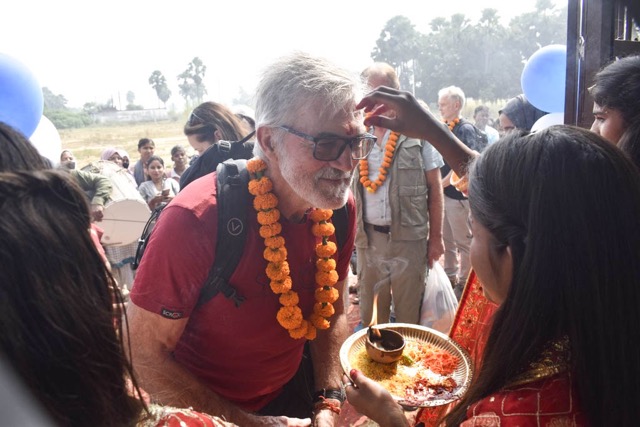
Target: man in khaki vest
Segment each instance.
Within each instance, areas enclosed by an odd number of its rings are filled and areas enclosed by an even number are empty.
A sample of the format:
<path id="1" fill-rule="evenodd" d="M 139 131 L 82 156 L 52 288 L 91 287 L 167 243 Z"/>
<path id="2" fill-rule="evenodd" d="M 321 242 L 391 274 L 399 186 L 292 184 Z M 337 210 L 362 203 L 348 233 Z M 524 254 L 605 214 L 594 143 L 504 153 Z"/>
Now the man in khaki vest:
<path id="1" fill-rule="evenodd" d="M 353 183 L 357 210 L 357 228 L 356 241 L 358 286 L 361 320 L 365 327 L 372 322 L 374 297 L 377 297 L 377 317 L 373 321 L 379 323 L 389 322 L 392 300 L 394 307 L 396 321 L 418 324 L 425 278 L 429 266 L 438 261 L 444 251 L 442 236 L 443 198 L 439 168 L 443 165 L 442 157 L 428 142 L 406 137 L 378 127 L 371 130 L 377 137 L 377 142 L 367 159 L 361 160 Z M 363 71 L 362 75 L 372 89 L 381 85 L 399 89 L 398 76 L 392 67 L 385 63 L 377 63 Z"/>

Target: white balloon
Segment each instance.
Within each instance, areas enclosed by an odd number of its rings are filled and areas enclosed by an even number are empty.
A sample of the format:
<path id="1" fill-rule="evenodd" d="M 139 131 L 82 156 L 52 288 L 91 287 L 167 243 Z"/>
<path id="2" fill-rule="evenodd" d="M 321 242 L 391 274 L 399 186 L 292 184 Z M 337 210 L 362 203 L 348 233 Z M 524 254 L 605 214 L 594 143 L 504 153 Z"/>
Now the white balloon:
<path id="1" fill-rule="evenodd" d="M 36 129 L 29 139 L 41 155 L 50 160 L 54 167 L 58 165 L 62 148 L 61 139 L 57 129 L 51 121 L 43 115 Z"/>
<path id="2" fill-rule="evenodd" d="M 543 116 L 538 119 L 533 125 L 531 129 L 532 132 L 538 131 L 546 128 L 553 125 L 560 125 L 564 124 L 564 116 L 565 116 L 564 112 L 553 112 L 555 113 L 550 113 Z"/>

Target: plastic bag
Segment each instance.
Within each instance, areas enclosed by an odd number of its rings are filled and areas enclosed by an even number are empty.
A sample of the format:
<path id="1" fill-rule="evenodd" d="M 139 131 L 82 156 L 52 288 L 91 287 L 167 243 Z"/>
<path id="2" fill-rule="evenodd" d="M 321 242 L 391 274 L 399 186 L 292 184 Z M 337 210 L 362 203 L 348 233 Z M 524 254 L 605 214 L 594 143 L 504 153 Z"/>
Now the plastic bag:
<path id="1" fill-rule="evenodd" d="M 453 322 L 458 305 L 458 301 L 455 295 L 450 281 L 440 263 L 434 262 L 433 266 L 429 271 L 425 283 L 425 287 L 421 309 L 420 325 L 432 328 L 446 334 L 449 330 Z"/>

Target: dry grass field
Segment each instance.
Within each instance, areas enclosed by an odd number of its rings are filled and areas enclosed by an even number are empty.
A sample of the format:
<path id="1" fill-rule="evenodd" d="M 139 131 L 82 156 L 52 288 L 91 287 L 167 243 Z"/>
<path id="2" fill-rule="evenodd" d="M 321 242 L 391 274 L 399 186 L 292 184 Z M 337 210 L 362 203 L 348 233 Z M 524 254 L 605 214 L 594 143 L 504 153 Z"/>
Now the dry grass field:
<path id="1" fill-rule="evenodd" d="M 165 121 L 138 123 L 125 123 L 118 125 L 105 125 L 74 129 L 64 129 L 59 131 L 62 143 L 62 148 L 71 150 L 76 157 L 77 167 L 81 168 L 90 163 L 99 160 L 101 152 L 106 148 L 113 147 L 125 149 L 130 157 L 131 164 L 135 163 L 139 158 L 137 150 L 137 143 L 139 139 L 145 137 L 153 139 L 156 145 L 156 154 L 163 158 L 166 167 L 172 167 L 170 152 L 171 148 L 177 144 L 183 145 L 189 155 L 193 154 L 193 150 L 189 145 L 183 131 L 184 123 L 181 119 L 177 121 Z"/>

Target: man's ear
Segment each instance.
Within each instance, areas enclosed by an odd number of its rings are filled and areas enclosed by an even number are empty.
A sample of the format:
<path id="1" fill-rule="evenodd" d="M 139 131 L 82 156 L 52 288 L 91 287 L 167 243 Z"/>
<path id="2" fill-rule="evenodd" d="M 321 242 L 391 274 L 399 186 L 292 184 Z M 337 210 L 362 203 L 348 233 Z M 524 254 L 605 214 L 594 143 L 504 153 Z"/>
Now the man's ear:
<path id="1" fill-rule="evenodd" d="M 273 137 L 273 128 L 264 126 L 266 127 L 259 127 L 256 131 L 256 143 L 259 144 L 262 151 L 270 160 L 275 156 L 275 151 L 273 145 L 274 142 Z"/>

